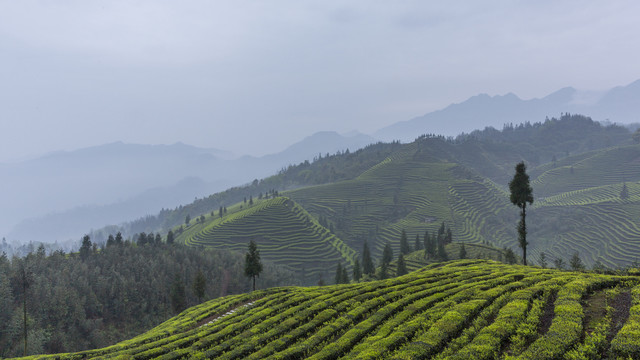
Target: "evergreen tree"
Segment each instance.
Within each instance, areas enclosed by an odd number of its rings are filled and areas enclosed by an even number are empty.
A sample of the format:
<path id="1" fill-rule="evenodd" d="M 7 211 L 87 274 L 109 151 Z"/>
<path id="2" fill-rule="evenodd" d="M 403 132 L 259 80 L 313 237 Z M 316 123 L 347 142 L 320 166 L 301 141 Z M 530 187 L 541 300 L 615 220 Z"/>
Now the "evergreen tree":
<path id="1" fill-rule="evenodd" d="M 398 258 L 397 263 L 396 276 L 400 276 L 404 275 L 408 273 L 405 262 L 403 254 L 400 254 Z"/>
<path id="2" fill-rule="evenodd" d="M 173 244 L 175 241 L 175 236 L 172 230 L 168 230 L 170 231 L 167 234 L 167 241 L 166 239 L 167 244 Z"/>
<path id="3" fill-rule="evenodd" d="M 620 199 L 625 200 L 629 198 L 628 187 L 627 189 L 626 182 L 623 182 L 623 186 L 621 191 L 620 194 Z"/>
<path id="4" fill-rule="evenodd" d="M 223 216 L 223 208 L 221 205 L 219 208 L 219 217 L 222 218 Z"/>
<path id="5" fill-rule="evenodd" d="M 419 234 L 416 234 L 414 245 L 414 251 L 418 251 L 423 249 L 422 242 L 421 242 Z"/>
<path id="6" fill-rule="evenodd" d="M 444 244 L 444 239 L 438 241 L 437 250 L 437 258 L 442 261 L 448 261 L 448 255 L 446 252 Z"/>
<path id="7" fill-rule="evenodd" d="M 253 205 L 254 201 L 253 203 L 253 199 L 251 195 L 250 196 L 249 205 Z"/>
<path id="8" fill-rule="evenodd" d="M 459 252 L 459 259 L 466 259 L 467 257 L 467 253 L 464 244 L 461 244 Z"/>
<path id="9" fill-rule="evenodd" d="M 89 235 L 84 235 L 81 246 L 79 251 L 80 257 L 83 261 L 85 260 L 91 255 L 92 243 L 90 239 Z"/>
<path id="10" fill-rule="evenodd" d="M 578 252 L 574 252 L 571 259 L 570 260 L 570 266 L 573 271 L 580 271 L 584 270 L 584 266 L 579 256 Z"/>
<path id="11" fill-rule="evenodd" d="M 517 262 L 515 254 L 511 248 L 505 248 L 504 251 L 505 256 L 504 254 L 505 261 L 509 264 L 514 264 Z"/>
<path id="12" fill-rule="evenodd" d="M 185 309 L 186 305 L 186 296 L 184 284 L 181 277 L 177 274 L 175 274 L 171 289 L 170 295 L 172 307 L 174 311 L 174 313 L 178 313 Z"/>
<path id="13" fill-rule="evenodd" d="M 375 267 L 373 262 L 371 256 L 367 241 L 365 240 L 363 248 L 363 259 L 362 263 L 363 269 L 363 273 L 369 275 L 373 275 L 375 272 Z"/>
<path id="14" fill-rule="evenodd" d="M 162 242 L 162 238 L 160 234 L 161 233 L 157 233 L 155 237 L 155 239 L 154 243 L 156 244 L 160 244 Z"/>
<path id="15" fill-rule="evenodd" d="M 335 276 L 335 284 L 342 284 L 343 282 L 342 267 L 341 263 L 338 263 Z"/>
<path id="16" fill-rule="evenodd" d="M 532 189 L 529 183 L 529 176 L 526 172 L 526 166 L 523 161 L 516 165 L 515 170 L 516 172 L 509 184 L 510 194 L 510 199 L 513 204 L 519 207 L 521 211 L 520 214 L 521 218 L 517 228 L 518 230 L 518 237 L 519 245 L 523 251 L 523 264 L 527 265 L 526 249 L 528 244 L 526 238 L 527 231 L 526 226 L 526 203 L 532 204 L 533 200 Z"/>
<path id="17" fill-rule="evenodd" d="M 187 214 L 185 218 L 185 225 L 187 225 L 188 226 L 191 220 L 191 218 L 189 214 Z"/>
<path id="18" fill-rule="evenodd" d="M 556 269 L 563 270 L 564 268 L 564 262 L 562 258 L 556 258 L 554 261 L 554 265 Z"/>
<path id="19" fill-rule="evenodd" d="M 411 248 L 408 242 L 406 231 L 403 229 L 401 233 L 400 242 L 400 250 L 401 254 L 408 254 L 411 252 Z"/>
<path id="20" fill-rule="evenodd" d="M 545 252 L 541 252 L 539 258 L 539 262 L 541 267 L 543 268 L 547 268 L 548 264 L 547 263 L 546 256 Z"/>
<path id="21" fill-rule="evenodd" d="M 393 251 L 389 243 L 387 242 L 383 250 L 382 259 L 382 263 L 389 265 L 393 258 Z"/>
<path id="22" fill-rule="evenodd" d="M 206 278 L 203 272 L 199 269 L 198 270 L 192 284 L 193 291 L 196 296 L 198 299 L 199 303 L 201 303 L 206 291 Z"/>
<path id="23" fill-rule="evenodd" d="M 123 245 L 123 237 L 121 233 L 122 232 L 118 232 L 115 237 L 115 244 L 118 245 Z"/>
<path id="24" fill-rule="evenodd" d="M 346 266 L 345 265 L 342 269 L 342 275 L 341 277 L 342 283 L 347 284 L 350 282 Z"/>
<path id="25" fill-rule="evenodd" d="M 144 232 L 143 232 L 139 234 L 137 240 L 137 244 L 140 246 L 145 245 L 147 242 L 147 234 Z"/>
<path id="26" fill-rule="evenodd" d="M 388 278 L 388 263 L 382 262 L 380 268 L 378 275 L 378 279 L 383 280 Z"/>
<path id="27" fill-rule="evenodd" d="M 252 239 L 248 246 L 248 251 L 245 256 L 245 276 L 253 278 L 253 292 L 256 288 L 255 283 L 255 278 L 259 276 L 263 269 L 263 266 L 260 260 L 259 250 L 257 249 L 257 245 Z"/>
<path id="28" fill-rule="evenodd" d="M 353 278 L 355 282 L 359 282 L 362 276 L 362 274 L 359 260 L 357 257 L 355 260 L 353 271 Z"/>
<path id="29" fill-rule="evenodd" d="M 108 247 L 116 245 L 115 244 L 115 239 L 113 235 L 111 234 L 110 234 L 106 243 L 107 248 Z"/>

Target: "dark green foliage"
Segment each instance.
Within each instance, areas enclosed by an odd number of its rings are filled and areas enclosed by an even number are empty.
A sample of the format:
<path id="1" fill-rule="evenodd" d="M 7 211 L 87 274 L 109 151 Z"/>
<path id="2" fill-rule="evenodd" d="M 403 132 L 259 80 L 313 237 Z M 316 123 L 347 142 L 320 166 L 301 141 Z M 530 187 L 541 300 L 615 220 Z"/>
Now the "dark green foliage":
<path id="1" fill-rule="evenodd" d="M 362 276 L 362 272 L 359 259 L 357 258 L 356 257 L 353 269 L 353 279 L 355 282 L 359 282 Z"/>
<path id="2" fill-rule="evenodd" d="M 252 239 L 248 246 L 248 251 L 245 256 L 245 265 L 244 272 L 245 276 L 252 278 L 253 282 L 253 290 L 255 291 L 256 287 L 255 283 L 255 279 L 259 276 L 263 269 L 263 266 L 260 259 L 260 254 L 256 244 Z"/>
<path id="3" fill-rule="evenodd" d="M 520 208 L 520 220 L 517 228 L 518 232 L 518 241 L 519 245 L 523 251 L 523 264 L 527 266 L 527 261 L 526 252 L 528 243 L 526 239 L 527 232 L 526 223 L 526 203 L 532 204 L 534 200 L 533 197 L 533 192 L 529 182 L 529 176 L 526 172 L 526 166 L 523 162 L 516 164 L 514 178 L 509 182 L 510 196 L 510 200 L 512 203 Z"/>
<path id="4" fill-rule="evenodd" d="M 461 244 L 459 252 L 459 259 L 466 259 L 467 255 L 467 253 L 464 244 Z"/>
<path id="5" fill-rule="evenodd" d="M 90 239 L 89 235 L 84 235 L 83 237 L 81 246 L 79 251 L 80 257 L 83 261 L 87 259 L 91 254 L 92 250 L 92 243 Z"/>
<path id="6" fill-rule="evenodd" d="M 169 230 L 167 234 L 167 238 L 166 243 L 169 244 L 173 244 L 175 240 L 175 236 L 172 230 Z"/>
<path id="7" fill-rule="evenodd" d="M 382 262 L 378 273 L 376 277 L 380 280 L 387 279 L 388 277 L 388 268 L 389 264 L 385 262 Z"/>
<path id="8" fill-rule="evenodd" d="M 423 245 L 422 240 L 421 242 L 419 234 L 416 234 L 414 245 L 414 251 L 419 251 L 423 249 L 424 248 Z"/>
<path id="9" fill-rule="evenodd" d="M 408 242 L 406 231 L 403 229 L 401 233 L 400 242 L 400 250 L 401 254 L 409 254 L 412 250 Z"/>
<path id="10" fill-rule="evenodd" d="M 365 241 L 363 247 L 363 256 L 362 254 L 363 259 L 362 263 L 363 269 L 363 273 L 369 275 L 373 275 L 375 272 L 375 266 L 372 260 L 370 252 L 367 241 Z"/>
<path id="11" fill-rule="evenodd" d="M 556 258 L 554 261 L 554 265 L 556 269 L 563 270 L 565 268 L 565 264 L 563 259 L 561 258 Z"/>
<path id="12" fill-rule="evenodd" d="M 580 260 L 579 253 L 575 251 L 570 260 L 570 264 L 571 270 L 576 271 L 581 271 L 585 269 L 581 259 Z"/>
<path id="13" fill-rule="evenodd" d="M 340 284 L 344 283 L 343 280 L 343 269 L 341 263 L 338 263 L 338 265 L 336 269 L 336 272 L 334 280 L 335 280 L 335 284 Z"/>
<path id="14" fill-rule="evenodd" d="M 408 273 L 405 262 L 403 254 L 400 254 L 397 262 L 396 276 L 400 276 L 404 275 Z"/>
<path id="15" fill-rule="evenodd" d="M 517 260 L 515 254 L 511 248 L 505 248 L 504 251 L 504 255 L 505 261 L 509 264 L 516 264 L 517 262 Z"/>
<path id="16" fill-rule="evenodd" d="M 203 297 L 204 298 L 206 290 L 206 278 L 203 272 L 199 269 L 198 270 L 193 281 L 192 286 L 194 294 L 198 299 L 198 302 L 202 302 Z"/>
<path id="17" fill-rule="evenodd" d="M 188 226 L 191 220 L 191 217 L 188 213 L 185 218 L 185 225 L 187 225 Z"/>
<path id="18" fill-rule="evenodd" d="M 389 243 L 386 243 L 382 254 L 381 264 L 385 264 L 388 266 L 393 259 L 393 251 Z"/>
<path id="19" fill-rule="evenodd" d="M 184 283 L 180 275 L 175 273 L 174 279 L 171 286 L 170 295 L 171 302 L 172 308 L 174 313 L 178 313 L 185 309 L 186 305 L 186 295 Z"/>
<path id="20" fill-rule="evenodd" d="M 545 252 L 541 252 L 539 258 L 539 265 L 543 268 L 547 268 L 548 264 L 546 259 L 546 255 Z"/>
<path id="21" fill-rule="evenodd" d="M 350 282 L 348 274 L 347 268 L 346 266 L 342 268 L 342 275 L 341 277 L 342 283 L 347 284 Z"/>

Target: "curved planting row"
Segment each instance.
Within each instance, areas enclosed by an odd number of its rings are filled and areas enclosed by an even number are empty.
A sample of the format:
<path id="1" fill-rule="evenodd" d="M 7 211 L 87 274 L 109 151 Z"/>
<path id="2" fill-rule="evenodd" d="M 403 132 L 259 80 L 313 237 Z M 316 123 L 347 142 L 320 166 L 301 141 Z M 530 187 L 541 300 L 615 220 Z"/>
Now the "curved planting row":
<path id="1" fill-rule="evenodd" d="M 278 264 L 305 270 L 305 276 L 317 277 L 330 275 L 330 270 L 341 262 L 351 264 L 356 252 L 319 224 L 302 208 L 294 202 L 282 196 L 274 199 L 262 201 L 247 209 L 212 221 L 199 227 L 193 226 L 197 230 L 183 233 L 180 238 L 188 245 L 230 249 L 241 252 L 246 251 L 247 244 L 251 239 L 256 242 L 263 258 Z"/>
<path id="2" fill-rule="evenodd" d="M 565 272 L 529 267 L 507 265 L 490 261 L 467 260 L 432 265 L 399 278 L 357 284 L 306 288 L 279 288 L 214 300 L 190 309 L 145 334 L 110 347 L 73 354 L 50 355 L 49 358 L 70 359 L 90 358 L 165 359 L 213 358 L 218 359 L 465 359 L 568 359 L 589 358 L 597 349 L 597 356 L 605 354 L 612 359 L 636 358 L 640 353 L 640 289 L 637 278 Z M 628 293 L 631 286 L 631 307 L 627 306 L 628 319 L 623 320 L 619 332 L 612 327 L 612 311 L 610 306 L 594 311 L 608 314 L 586 331 L 585 304 L 591 292 L 612 289 L 611 294 Z"/>

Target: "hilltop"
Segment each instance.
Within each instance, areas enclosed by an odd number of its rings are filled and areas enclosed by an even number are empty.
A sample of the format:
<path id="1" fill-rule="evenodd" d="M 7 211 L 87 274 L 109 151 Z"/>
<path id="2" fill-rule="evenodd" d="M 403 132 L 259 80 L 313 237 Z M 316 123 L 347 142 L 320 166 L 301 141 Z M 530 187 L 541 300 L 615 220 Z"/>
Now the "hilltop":
<path id="1" fill-rule="evenodd" d="M 93 358 L 180 359 L 185 358 L 304 359 L 416 359 L 420 358 L 443 359 L 580 359 L 604 356 L 614 359 L 637 358 L 640 354 L 640 289 L 638 277 L 589 274 L 501 264 L 491 261 L 466 260 L 433 265 L 399 278 L 346 285 L 304 288 L 296 287 L 275 288 L 216 299 L 191 308 L 144 334 L 109 347 L 72 354 L 46 355 L 37 358 L 75 359 Z"/>

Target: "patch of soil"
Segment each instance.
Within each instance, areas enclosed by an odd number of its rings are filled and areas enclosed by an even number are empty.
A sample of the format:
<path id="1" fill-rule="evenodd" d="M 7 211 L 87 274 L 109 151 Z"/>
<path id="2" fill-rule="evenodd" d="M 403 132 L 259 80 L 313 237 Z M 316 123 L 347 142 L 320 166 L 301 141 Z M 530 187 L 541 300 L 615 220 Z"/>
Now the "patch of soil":
<path id="1" fill-rule="evenodd" d="M 538 334 L 541 336 L 548 332 L 554 317 L 555 301 L 557 296 L 557 292 L 553 292 L 549 297 L 547 302 L 544 307 L 543 312 L 540 318 L 538 329 Z"/>
<path id="2" fill-rule="evenodd" d="M 585 299 L 583 326 L 584 331 L 583 334 L 583 338 L 591 334 L 595 328 L 595 325 L 602 319 L 606 316 L 606 292 L 602 290 L 588 296 Z"/>
<path id="3" fill-rule="evenodd" d="M 612 317 L 612 322 L 609 333 L 607 337 L 607 343 L 611 343 L 610 342 L 620 330 L 629 317 L 632 300 L 631 291 L 627 289 L 628 290 L 623 291 L 614 298 L 610 306 L 615 310 Z"/>

